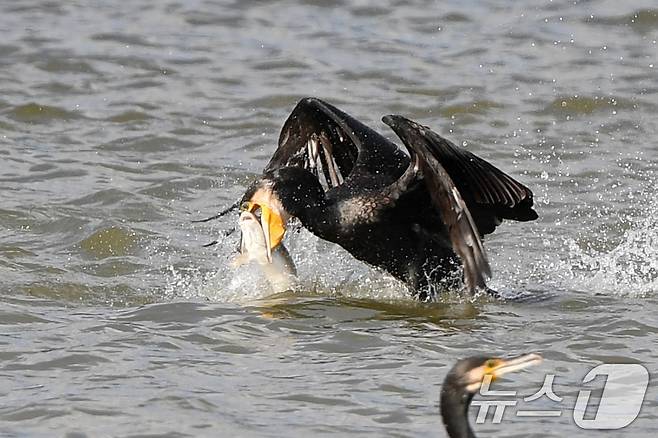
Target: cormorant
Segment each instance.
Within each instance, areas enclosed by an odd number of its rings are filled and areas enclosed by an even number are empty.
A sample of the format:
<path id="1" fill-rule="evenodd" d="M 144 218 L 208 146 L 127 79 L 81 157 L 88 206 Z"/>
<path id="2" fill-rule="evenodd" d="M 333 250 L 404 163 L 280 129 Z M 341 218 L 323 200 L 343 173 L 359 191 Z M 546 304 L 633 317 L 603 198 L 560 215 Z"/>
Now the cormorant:
<path id="1" fill-rule="evenodd" d="M 471 357 L 458 361 L 448 373 L 443 382 L 440 398 L 440 409 L 443 423 L 450 438 L 474 438 L 475 436 L 468 422 L 468 411 L 471 401 L 482 385 L 485 376 L 489 375 L 492 381 L 504 374 L 522 369 L 526 367 L 540 363 L 542 359 L 541 355 L 534 353 L 510 359 L 490 358 L 485 356 Z"/>
<path id="2" fill-rule="evenodd" d="M 318 98 L 304 98 L 297 105 L 282 127 L 277 148 L 260 178 L 251 185 L 240 202 L 240 209 L 260 214 L 269 252 L 281 242 L 289 219 L 294 216 L 309 230 L 320 238 L 339 244 L 356 258 L 388 272 L 408 285 L 420 300 L 428 299 L 428 285 L 437 284 L 462 264 L 464 285 L 471 294 L 478 288 L 486 289 L 485 278 L 490 276 L 490 266 L 480 237 L 493 231 L 505 219 L 527 221 L 536 219 L 532 191 L 484 160 L 444 139 L 429 128 L 398 115 L 384 116 L 382 121 L 392 128 L 406 146 L 409 155 L 392 142 L 344 112 Z"/>

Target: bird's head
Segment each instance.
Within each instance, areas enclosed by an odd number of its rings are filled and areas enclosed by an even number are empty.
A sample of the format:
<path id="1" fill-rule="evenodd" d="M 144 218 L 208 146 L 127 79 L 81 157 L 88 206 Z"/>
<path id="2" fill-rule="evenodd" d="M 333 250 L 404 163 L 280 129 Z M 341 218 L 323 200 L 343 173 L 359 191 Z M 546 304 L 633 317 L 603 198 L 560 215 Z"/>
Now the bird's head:
<path id="1" fill-rule="evenodd" d="M 542 360 L 542 356 L 536 353 L 532 353 L 508 359 L 480 356 L 471 357 L 458 361 L 453 367 L 446 378 L 446 381 L 450 380 L 459 386 L 465 391 L 471 394 L 475 394 L 481 387 L 486 378 L 493 381 L 505 374 L 515 371 L 540 363 Z"/>
<path id="2" fill-rule="evenodd" d="M 505 374 L 537 364 L 543 360 L 539 354 L 533 353 L 507 359 L 483 356 L 468 357 L 457 362 L 448 373 L 443 383 L 441 391 L 441 415 L 448 434 L 452 438 L 474 437 L 474 434 L 467 421 L 467 411 L 472 399 L 482 386 L 484 381 L 490 379 L 489 382 Z"/>
<path id="3" fill-rule="evenodd" d="M 315 207 L 321 206 L 325 199 L 324 190 L 315 175 L 309 171 L 298 167 L 285 167 L 267 173 L 251 185 L 241 200 L 240 210 L 250 212 L 260 219 L 268 252 L 268 259 L 271 259 L 271 251 L 279 245 L 284 237 L 288 220 L 292 217 L 297 217 L 304 223 L 314 212 Z"/>

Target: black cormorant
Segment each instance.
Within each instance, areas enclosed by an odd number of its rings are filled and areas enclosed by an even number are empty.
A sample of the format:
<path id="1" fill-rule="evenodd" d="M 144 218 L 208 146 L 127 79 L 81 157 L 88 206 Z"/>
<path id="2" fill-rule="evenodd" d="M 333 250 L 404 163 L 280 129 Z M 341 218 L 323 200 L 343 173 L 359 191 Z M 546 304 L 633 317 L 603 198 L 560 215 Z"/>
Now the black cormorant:
<path id="1" fill-rule="evenodd" d="M 490 267 L 481 240 L 483 235 L 493 232 L 503 219 L 526 221 L 536 219 L 532 191 L 484 160 L 446 140 L 428 128 L 398 115 L 385 116 L 382 120 L 398 135 L 407 148 L 409 155 L 392 142 L 344 112 L 318 98 L 305 98 L 299 102 L 286 121 L 281 131 L 278 146 L 261 177 L 249 187 L 241 202 L 241 210 L 259 212 L 270 251 L 283 239 L 289 217 L 297 217 L 303 226 L 322 239 L 339 244 L 356 258 L 386 271 L 407 284 L 421 300 L 427 298 L 428 285 L 436 284 L 458 268 L 461 259 L 465 287 L 472 294 L 476 288 L 486 289 L 485 277 L 490 276 Z"/>
<path id="2" fill-rule="evenodd" d="M 475 436 L 468 422 L 468 411 L 471 401 L 482 385 L 484 379 L 488 374 L 492 381 L 504 374 L 537 364 L 543 359 L 539 354 L 533 353 L 510 359 L 491 358 L 483 356 L 471 357 L 458 361 L 448 373 L 443 382 L 440 398 L 440 407 L 443 423 L 450 438 L 474 438 Z"/>

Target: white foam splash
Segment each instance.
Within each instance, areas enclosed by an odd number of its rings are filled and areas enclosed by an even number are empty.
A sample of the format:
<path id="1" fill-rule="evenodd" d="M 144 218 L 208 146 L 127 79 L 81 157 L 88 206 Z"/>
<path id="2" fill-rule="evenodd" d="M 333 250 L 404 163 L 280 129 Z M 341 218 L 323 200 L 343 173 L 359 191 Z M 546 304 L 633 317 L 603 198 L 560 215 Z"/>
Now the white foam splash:
<path id="1" fill-rule="evenodd" d="M 164 294 L 171 299 L 183 299 L 190 300 L 205 299 L 210 301 L 241 304 L 267 297 L 273 293 L 267 280 L 256 265 L 249 264 L 238 268 L 232 268 L 229 261 L 218 257 L 218 270 L 203 273 L 199 269 L 177 268 L 170 266 L 168 270 L 168 286 Z"/>
<path id="2" fill-rule="evenodd" d="M 411 294 L 405 286 L 390 276 L 356 261 L 350 254 L 335 245 L 320 240 L 309 232 L 303 229 L 286 237 L 285 243 L 297 267 L 298 281 L 293 291 L 310 295 L 380 300 L 385 301 L 412 300 Z M 234 303 L 243 305 L 266 298 L 281 291 L 274 291 L 257 264 L 247 264 L 236 268 L 232 267 L 230 262 L 233 256 L 232 245 L 227 244 L 226 254 L 220 254 L 217 260 L 217 269 L 209 272 L 203 272 L 199 269 L 168 267 L 168 285 L 164 294 L 171 299 L 205 299 L 218 302 Z"/>
<path id="3" fill-rule="evenodd" d="M 573 288 L 589 290 L 593 292 L 627 296 L 647 296 L 658 293 L 658 216 L 658 203 L 647 193 L 648 202 L 636 216 L 629 219 L 629 227 L 610 245 L 610 237 L 602 237 L 608 245 L 605 249 L 584 248 L 574 239 L 567 239 L 568 257 L 560 266 L 566 274 L 566 280 L 572 282 Z"/>

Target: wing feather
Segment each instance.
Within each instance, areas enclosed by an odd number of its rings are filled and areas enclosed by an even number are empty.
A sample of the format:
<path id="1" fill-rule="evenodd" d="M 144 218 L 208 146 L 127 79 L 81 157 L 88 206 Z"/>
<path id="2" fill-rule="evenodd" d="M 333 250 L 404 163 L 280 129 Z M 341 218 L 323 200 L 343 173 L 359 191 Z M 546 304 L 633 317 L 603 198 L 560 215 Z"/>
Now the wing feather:
<path id="1" fill-rule="evenodd" d="M 428 128 L 417 124 L 412 128 L 413 122 L 400 116 L 392 116 L 404 119 L 410 136 L 417 142 L 422 142 L 429 151 L 447 172 L 460 192 L 470 210 L 481 235 L 488 234 L 494 231 L 495 227 L 505 219 L 524 221 L 534 220 L 538 217 L 533 208 L 533 193 L 525 186 L 491 164 L 468 151 L 457 146 Z"/>
<path id="2" fill-rule="evenodd" d="M 305 98 L 300 100 L 284 124 L 280 133 L 278 147 L 264 170 L 267 173 L 288 166 L 296 166 L 308 169 L 320 180 L 320 172 L 324 173 L 324 179 L 327 183 L 327 190 L 343 184 L 352 174 L 361 182 L 382 179 L 382 176 L 396 179 L 408 165 L 408 157 L 393 143 L 362 123 L 333 106 L 317 98 Z M 308 147 L 312 142 L 315 146 L 315 154 L 312 147 Z M 382 181 L 385 185 L 391 181 Z M 320 165 L 313 165 L 317 161 Z"/>
<path id="3" fill-rule="evenodd" d="M 382 120 L 392 128 L 405 144 L 413 158 L 418 155 L 422 174 L 432 201 L 438 210 L 447 229 L 453 249 L 461 259 L 464 266 L 464 280 L 467 290 L 473 293 L 477 287 L 486 288 L 485 278 L 491 275 L 490 266 L 475 223 L 463 197 L 447 171 L 437 158 L 435 150 L 423 135 L 419 135 L 422 131 L 427 129 L 401 116 L 386 116 Z"/>

